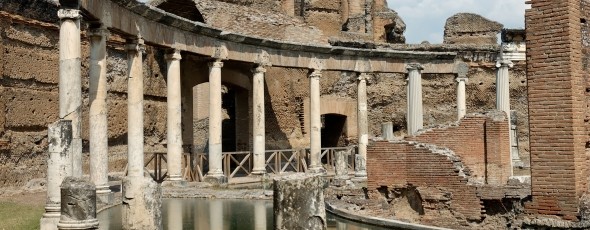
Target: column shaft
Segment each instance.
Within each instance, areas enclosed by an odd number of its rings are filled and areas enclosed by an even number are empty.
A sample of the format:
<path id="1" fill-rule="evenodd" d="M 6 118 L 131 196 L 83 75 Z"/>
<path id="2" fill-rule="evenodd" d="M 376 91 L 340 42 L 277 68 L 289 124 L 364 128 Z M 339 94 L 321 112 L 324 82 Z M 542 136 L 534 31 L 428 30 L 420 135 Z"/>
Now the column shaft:
<path id="1" fill-rule="evenodd" d="M 456 79 L 457 83 L 457 108 L 458 120 L 462 119 L 465 116 L 466 112 L 466 94 L 465 90 L 467 78 L 458 78 Z"/>
<path id="2" fill-rule="evenodd" d="M 107 114 L 107 79 L 106 42 L 108 34 L 107 30 L 103 28 L 100 28 L 89 31 L 91 49 L 90 58 L 89 100 L 90 102 L 89 114 L 90 174 L 91 181 L 95 184 L 97 194 L 106 193 L 110 192 L 108 184 L 108 137 Z"/>
<path id="3" fill-rule="evenodd" d="M 80 27 L 80 17 L 79 10 L 75 9 L 60 9 L 57 14 L 61 20 L 60 25 L 59 50 L 59 115 L 60 119 L 72 121 L 72 145 L 68 154 L 71 160 L 68 164 L 68 170 L 70 176 L 82 177 L 82 153 L 81 128 L 81 106 L 82 102 L 81 83 L 81 50 Z"/>
<path id="4" fill-rule="evenodd" d="M 182 131 L 181 85 L 180 72 L 180 64 L 181 56 L 179 50 L 175 50 L 173 53 L 166 55 L 167 65 L 167 138 L 167 163 L 169 179 L 171 181 L 177 181 L 182 180 L 182 156 L 183 152 Z"/>
<path id="5" fill-rule="evenodd" d="M 423 112 L 421 71 L 424 68 L 418 64 L 411 64 L 407 66 L 408 72 L 408 101 L 407 121 L 408 125 L 408 135 L 414 135 L 418 130 L 423 128 Z"/>
<path id="6" fill-rule="evenodd" d="M 497 109 L 503 111 L 507 114 L 509 121 L 510 119 L 510 106 L 509 83 L 509 71 L 508 73 L 509 68 L 513 63 L 509 61 L 501 61 L 497 63 L 498 71 L 497 69 L 496 88 L 496 96 L 497 94 L 496 107 Z"/>
<path id="7" fill-rule="evenodd" d="M 358 78 L 357 93 L 357 119 L 358 141 L 358 151 L 359 157 L 364 160 L 360 162 L 366 163 L 366 159 L 368 140 L 368 124 L 367 85 L 367 81 L 369 76 L 366 74 L 360 74 Z M 356 169 L 355 172 L 355 177 L 367 177 L 366 170 L 360 170 Z M 367 168 L 361 165 L 359 168 L 363 169 Z"/>
<path id="8" fill-rule="evenodd" d="M 320 81 L 321 73 L 319 70 L 315 70 L 309 75 L 310 83 L 310 118 L 311 122 L 310 133 L 310 163 L 309 170 L 312 172 L 322 172 L 321 157 L 321 120 L 320 97 Z"/>
<path id="9" fill-rule="evenodd" d="M 208 176 L 223 176 L 222 163 L 222 121 L 223 117 L 222 112 L 222 95 L 221 72 L 221 68 L 223 67 L 223 63 L 220 60 L 210 63 L 209 84 L 209 149 L 209 169 Z"/>
<path id="10" fill-rule="evenodd" d="M 142 39 L 132 40 L 127 46 L 128 58 L 128 177 L 143 177 L 144 173 L 144 144 L 143 115 L 143 79 L 142 54 L 144 47 Z"/>
<path id="11" fill-rule="evenodd" d="M 253 170 L 252 174 L 262 174 L 266 173 L 265 160 L 265 119 L 264 96 L 264 78 L 266 70 L 264 67 L 259 66 L 253 70 L 254 74 L 253 79 L 253 134 L 253 158 L 254 163 Z"/>

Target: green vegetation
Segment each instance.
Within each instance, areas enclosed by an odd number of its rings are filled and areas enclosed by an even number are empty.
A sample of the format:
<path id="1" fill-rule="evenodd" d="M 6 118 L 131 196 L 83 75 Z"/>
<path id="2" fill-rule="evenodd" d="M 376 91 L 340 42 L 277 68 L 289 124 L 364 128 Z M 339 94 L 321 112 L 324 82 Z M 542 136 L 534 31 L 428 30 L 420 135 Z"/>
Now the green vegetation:
<path id="1" fill-rule="evenodd" d="M 43 205 L 28 205 L 20 204 L 12 202 L 0 202 L 0 230 L 34 230 L 39 229 L 39 222 L 42 215 L 44 211 Z"/>

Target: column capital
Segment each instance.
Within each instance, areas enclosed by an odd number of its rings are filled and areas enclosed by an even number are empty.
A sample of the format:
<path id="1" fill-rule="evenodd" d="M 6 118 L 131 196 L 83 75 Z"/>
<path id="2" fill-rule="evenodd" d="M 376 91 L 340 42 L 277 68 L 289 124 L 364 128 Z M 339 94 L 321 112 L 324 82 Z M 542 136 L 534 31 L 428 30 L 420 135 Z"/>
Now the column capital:
<path id="1" fill-rule="evenodd" d="M 142 38 L 138 38 L 136 39 L 128 39 L 127 41 L 126 50 L 129 52 L 139 52 L 144 53 L 145 51 L 145 44 L 143 39 Z"/>
<path id="2" fill-rule="evenodd" d="M 258 65 L 253 68 L 252 69 L 252 73 L 256 74 L 261 73 L 266 73 L 266 71 L 267 71 L 265 66 L 261 65 Z"/>
<path id="3" fill-rule="evenodd" d="M 460 76 L 454 79 L 458 82 L 464 81 L 462 82 L 468 83 L 468 78 L 466 77 L 462 77 Z"/>
<path id="4" fill-rule="evenodd" d="M 496 67 L 500 68 L 503 67 L 512 68 L 514 65 L 512 61 L 508 60 L 498 60 L 496 63 Z"/>
<path id="5" fill-rule="evenodd" d="M 208 62 L 210 63 L 208 64 L 210 68 L 221 68 L 225 65 L 224 64 L 221 60 L 222 59 L 216 59 L 216 60 L 212 62 Z"/>
<path id="6" fill-rule="evenodd" d="M 179 49 L 171 49 L 167 54 L 166 52 L 165 59 L 168 61 L 178 61 L 182 59 L 182 57 Z"/>
<path id="7" fill-rule="evenodd" d="M 410 63 L 406 65 L 406 69 L 409 71 L 423 70 L 424 68 L 422 64 L 418 63 Z"/>
<path id="8" fill-rule="evenodd" d="M 367 73 L 359 73 L 357 79 L 359 81 L 367 81 L 371 79 L 372 77 L 372 75 Z"/>
<path id="9" fill-rule="evenodd" d="M 93 38 L 97 37 L 100 38 L 105 38 L 109 36 L 110 35 L 110 31 L 104 27 L 102 26 L 97 27 L 88 29 L 87 33 L 88 37 Z"/>
<path id="10" fill-rule="evenodd" d="M 308 77 L 311 78 L 320 78 L 322 74 L 321 75 L 321 70 L 317 69 L 312 69 L 314 70 L 311 70 Z"/>
<path id="11" fill-rule="evenodd" d="M 81 10 L 75 9 L 59 9 L 58 12 L 58 18 L 61 20 L 78 20 L 81 18 L 80 11 Z"/>

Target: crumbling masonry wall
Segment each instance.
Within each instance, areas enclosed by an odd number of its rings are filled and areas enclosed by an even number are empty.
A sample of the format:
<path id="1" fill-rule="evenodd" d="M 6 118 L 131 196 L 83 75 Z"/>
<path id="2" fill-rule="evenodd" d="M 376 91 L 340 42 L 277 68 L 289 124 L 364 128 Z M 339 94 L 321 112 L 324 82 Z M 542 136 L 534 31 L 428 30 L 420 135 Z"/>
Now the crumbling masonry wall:
<path id="1" fill-rule="evenodd" d="M 461 158 L 463 163 L 471 169 L 471 177 L 479 183 L 486 183 L 499 185 L 506 184 L 511 173 L 509 130 L 507 119 L 503 112 L 497 111 L 492 111 L 491 115 L 475 114 L 469 114 L 457 123 L 449 126 L 443 126 L 422 131 L 415 136 L 406 138 L 406 140 L 432 144 L 451 149 L 455 154 Z"/>

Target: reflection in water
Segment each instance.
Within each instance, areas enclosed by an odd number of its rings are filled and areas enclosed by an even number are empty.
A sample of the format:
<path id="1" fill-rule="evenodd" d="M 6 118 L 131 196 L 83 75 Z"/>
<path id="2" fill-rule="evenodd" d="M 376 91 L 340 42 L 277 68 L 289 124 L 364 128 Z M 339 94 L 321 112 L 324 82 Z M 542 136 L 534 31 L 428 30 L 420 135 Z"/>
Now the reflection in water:
<path id="1" fill-rule="evenodd" d="M 256 230 L 273 229 L 273 218 L 272 201 L 264 200 L 217 200 L 195 199 L 164 199 L 162 207 L 163 224 L 164 229 L 173 230 Z M 120 230 L 122 225 L 121 218 L 121 206 L 117 206 L 109 209 L 98 214 L 98 218 L 100 222 L 99 230 Z M 386 228 L 364 225 L 336 217 L 328 213 L 328 229 L 335 230 L 381 230 Z"/>

